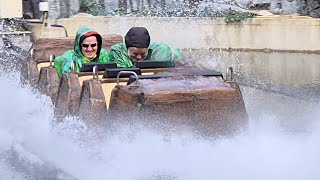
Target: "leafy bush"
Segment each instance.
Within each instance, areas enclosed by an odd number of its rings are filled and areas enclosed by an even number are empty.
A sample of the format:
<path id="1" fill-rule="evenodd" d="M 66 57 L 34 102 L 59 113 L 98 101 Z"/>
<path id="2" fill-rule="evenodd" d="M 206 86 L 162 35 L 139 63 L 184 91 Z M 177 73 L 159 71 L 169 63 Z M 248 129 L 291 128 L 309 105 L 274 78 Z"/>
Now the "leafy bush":
<path id="1" fill-rule="evenodd" d="M 234 11 L 230 11 L 225 14 L 225 22 L 228 23 L 238 23 L 245 19 L 254 17 L 254 14 L 253 14 L 249 12 L 240 12 Z"/>

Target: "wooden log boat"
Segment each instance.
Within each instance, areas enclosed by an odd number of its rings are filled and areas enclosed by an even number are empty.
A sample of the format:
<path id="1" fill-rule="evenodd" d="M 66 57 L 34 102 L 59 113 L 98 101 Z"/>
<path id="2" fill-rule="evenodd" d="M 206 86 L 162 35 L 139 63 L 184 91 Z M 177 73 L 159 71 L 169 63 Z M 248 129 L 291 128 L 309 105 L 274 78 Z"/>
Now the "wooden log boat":
<path id="1" fill-rule="evenodd" d="M 226 134 L 236 131 L 240 128 L 246 127 L 248 123 L 248 119 L 242 95 L 239 87 L 232 77 L 232 68 L 229 69 L 229 77 L 224 77 L 222 73 L 211 70 L 192 67 L 184 67 L 168 68 L 165 63 L 154 61 L 137 62 L 134 68 L 125 69 L 116 67 L 115 63 L 95 64 L 86 64 L 86 72 L 64 74 L 60 79 L 53 66 L 54 60 L 54 56 L 49 55 L 59 55 L 72 47 L 72 40 L 68 39 L 49 39 L 36 42 L 31 58 L 26 61 L 25 75 L 28 82 L 39 89 L 43 93 L 51 97 L 52 101 L 55 106 L 55 112 L 57 119 L 63 120 L 64 117 L 69 115 L 80 116 L 84 119 L 93 122 L 122 121 L 126 120 L 133 121 L 142 121 L 155 124 L 160 123 L 189 127 L 193 129 L 199 129 L 207 134 Z M 122 40 L 121 36 L 111 35 L 104 38 L 107 46 L 106 49 L 112 45 Z M 53 42 L 55 45 L 48 45 L 48 42 Z M 51 56 L 51 61 L 47 57 Z"/>

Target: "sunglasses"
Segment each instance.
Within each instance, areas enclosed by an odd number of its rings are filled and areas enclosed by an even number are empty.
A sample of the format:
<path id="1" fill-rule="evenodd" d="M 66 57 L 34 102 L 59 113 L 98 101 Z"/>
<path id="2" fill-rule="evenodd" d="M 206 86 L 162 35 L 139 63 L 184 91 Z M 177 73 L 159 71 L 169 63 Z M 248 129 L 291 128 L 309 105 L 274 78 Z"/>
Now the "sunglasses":
<path id="1" fill-rule="evenodd" d="M 81 44 L 83 48 L 89 48 L 89 45 L 92 49 L 93 48 L 97 46 L 97 43 L 93 43 L 95 44 Z"/>

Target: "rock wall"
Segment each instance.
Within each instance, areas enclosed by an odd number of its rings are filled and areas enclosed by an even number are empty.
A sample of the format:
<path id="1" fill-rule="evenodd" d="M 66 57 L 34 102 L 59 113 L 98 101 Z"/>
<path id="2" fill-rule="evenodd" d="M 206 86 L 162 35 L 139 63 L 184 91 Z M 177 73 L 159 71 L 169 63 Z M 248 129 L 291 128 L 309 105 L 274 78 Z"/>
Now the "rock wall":
<path id="1" fill-rule="evenodd" d="M 39 2 L 44 1 L 48 1 L 50 5 L 49 17 L 53 19 L 70 17 L 80 12 L 84 12 L 95 15 L 124 15 L 147 16 L 215 16 L 223 15 L 224 12 L 231 10 L 243 12 L 259 9 L 258 10 L 264 9 L 269 11 L 274 14 L 292 14 L 296 13 L 313 17 L 320 17 L 320 0 L 24 0 L 24 11 L 26 17 L 35 18 L 40 18 L 41 14 L 38 9 Z"/>
<path id="2" fill-rule="evenodd" d="M 60 18 L 64 18 L 72 16 L 78 13 L 80 9 L 81 1 L 82 0 L 48 0 L 49 4 L 49 18 L 56 19 Z"/>

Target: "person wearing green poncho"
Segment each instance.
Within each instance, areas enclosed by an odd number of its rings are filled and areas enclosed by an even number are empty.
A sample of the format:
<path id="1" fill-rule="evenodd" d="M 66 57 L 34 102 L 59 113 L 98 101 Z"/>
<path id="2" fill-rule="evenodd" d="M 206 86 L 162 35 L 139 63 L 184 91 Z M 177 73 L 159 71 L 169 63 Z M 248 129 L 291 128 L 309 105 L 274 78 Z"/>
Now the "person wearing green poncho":
<path id="1" fill-rule="evenodd" d="M 172 62 L 172 67 L 178 64 L 183 66 L 184 62 L 182 56 L 179 50 L 171 47 L 167 44 L 154 42 L 150 43 L 150 37 L 149 33 L 147 29 L 143 27 L 132 27 L 127 33 L 124 38 L 124 42 L 113 45 L 110 50 L 110 55 L 111 61 L 115 61 L 118 67 L 129 68 L 134 66 L 135 61 L 147 60 L 164 61 Z"/>
<path id="2" fill-rule="evenodd" d="M 102 63 L 106 62 L 110 62 L 110 54 L 106 50 L 102 48 L 102 38 L 100 34 L 93 30 L 85 26 L 81 26 L 78 31 L 75 38 L 74 49 L 66 52 L 62 55 L 55 58 L 54 63 L 55 68 L 60 78 L 62 74 L 71 72 L 72 63 L 73 64 L 75 72 L 80 72 L 82 65 L 87 63 L 94 62 L 98 62 Z"/>

